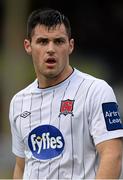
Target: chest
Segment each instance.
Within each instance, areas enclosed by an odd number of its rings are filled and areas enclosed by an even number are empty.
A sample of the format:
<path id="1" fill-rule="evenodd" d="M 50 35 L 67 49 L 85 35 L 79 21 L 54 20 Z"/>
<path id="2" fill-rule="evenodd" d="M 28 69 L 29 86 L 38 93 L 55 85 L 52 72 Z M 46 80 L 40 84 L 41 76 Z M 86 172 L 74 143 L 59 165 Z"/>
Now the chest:
<path id="1" fill-rule="evenodd" d="M 46 125 L 51 125 L 59 129 L 65 136 L 70 134 L 71 132 L 75 134 L 75 136 L 79 135 L 80 137 L 82 132 L 85 127 L 88 129 L 88 120 L 87 107 L 86 100 L 88 92 L 89 85 L 85 87 L 81 81 L 77 83 L 79 84 L 74 85 L 74 83 L 71 85 L 69 84 L 61 88 L 47 91 L 45 91 L 38 93 L 30 93 L 25 95 L 16 101 L 15 106 L 15 110 L 14 117 L 17 129 L 21 136 L 23 140 L 28 137 L 29 133 L 34 129 L 39 126 Z"/>

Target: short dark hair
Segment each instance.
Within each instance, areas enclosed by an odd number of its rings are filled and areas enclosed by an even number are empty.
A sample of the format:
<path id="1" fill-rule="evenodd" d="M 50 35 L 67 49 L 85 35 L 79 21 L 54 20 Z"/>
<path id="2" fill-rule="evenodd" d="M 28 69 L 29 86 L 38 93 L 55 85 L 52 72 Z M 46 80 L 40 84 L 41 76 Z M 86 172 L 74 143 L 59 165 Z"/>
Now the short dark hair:
<path id="1" fill-rule="evenodd" d="M 55 28 L 58 24 L 62 24 L 63 23 L 66 29 L 67 35 L 68 33 L 68 37 L 70 40 L 71 36 L 71 28 L 69 20 L 66 16 L 57 10 L 55 10 L 50 8 L 46 8 L 44 9 L 38 9 L 33 11 L 29 16 L 27 23 L 27 38 L 31 40 L 31 39 L 33 32 L 34 28 L 39 24 L 40 25 L 44 25 L 48 27 L 48 29 L 52 28 L 53 27 Z"/>

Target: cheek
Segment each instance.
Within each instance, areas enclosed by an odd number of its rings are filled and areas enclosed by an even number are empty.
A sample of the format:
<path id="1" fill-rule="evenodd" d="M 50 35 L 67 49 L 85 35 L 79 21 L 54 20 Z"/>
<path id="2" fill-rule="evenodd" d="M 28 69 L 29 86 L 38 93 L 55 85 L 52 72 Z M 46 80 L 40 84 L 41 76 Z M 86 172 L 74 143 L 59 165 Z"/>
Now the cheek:
<path id="1" fill-rule="evenodd" d="M 42 57 L 42 55 L 41 51 L 36 49 L 37 50 L 33 50 L 32 53 L 32 57 L 33 61 L 37 63 L 41 61 Z"/>
<path id="2" fill-rule="evenodd" d="M 64 61 L 68 61 L 67 60 L 69 57 L 69 51 L 65 49 L 65 51 L 64 49 L 61 53 L 61 57 L 60 55 L 61 59 L 63 59 Z"/>
<path id="3" fill-rule="evenodd" d="M 61 49 L 59 52 L 61 56 L 66 56 L 66 58 L 69 54 L 69 50 L 66 46 L 66 48 Z"/>

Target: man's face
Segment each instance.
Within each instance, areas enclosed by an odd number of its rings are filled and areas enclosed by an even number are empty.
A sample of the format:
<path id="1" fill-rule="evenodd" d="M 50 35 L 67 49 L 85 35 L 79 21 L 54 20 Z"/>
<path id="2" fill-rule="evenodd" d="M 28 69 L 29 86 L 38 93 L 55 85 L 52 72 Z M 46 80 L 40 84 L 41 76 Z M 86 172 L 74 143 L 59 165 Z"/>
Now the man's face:
<path id="1" fill-rule="evenodd" d="M 69 67 L 69 55 L 72 53 L 74 45 L 74 41 L 73 39 L 69 40 L 67 35 L 66 30 L 63 24 L 59 25 L 58 25 L 54 28 L 48 29 L 46 26 L 42 25 L 38 25 L 36 26 L 32 35 L 31 43 L 30 41 L 26 39 L 24 42 L 25 48 L 28 53 L 32 55 L 32 57 L 36 73 L 36 74 L 39 80 L 41 78 L 47 79 L 63 77 L 66 72 L 68 71 Z"/>

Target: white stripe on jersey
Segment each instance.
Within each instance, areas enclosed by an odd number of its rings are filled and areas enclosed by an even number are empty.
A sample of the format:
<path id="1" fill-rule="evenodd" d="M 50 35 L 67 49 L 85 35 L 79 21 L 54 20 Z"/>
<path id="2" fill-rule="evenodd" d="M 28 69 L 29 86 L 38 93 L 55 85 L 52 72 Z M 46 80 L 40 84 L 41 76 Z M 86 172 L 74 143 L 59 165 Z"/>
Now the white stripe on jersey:
<path id="1" fill-rule="evenodd" d="M 109 131 L 107 130 L 105 120 L 102 111 L 102 103 L 112 102 L 116 102 L 116 99 L 112 89 L 106 82 L 81 72 L 75 69 L 72 75 L 58 85 L 44 89 L 39 89 L 38 84 L 36 80 L 26 88 L 15 95 L 11 101 L 10 110 L 10 118 L 13 146 L 12 144 L 13 153 L 18 156 L 25 157 L 26 161 L 24 175 L 24 179 L 67 179 L 65 178 L 74 179 L 95 178 L 95 176 L 98 164 L 98 156 L 95 150 L 95 145 L 103 141 L 117 137 L 123 137 L 123 130 L 121 129 Z"/>

